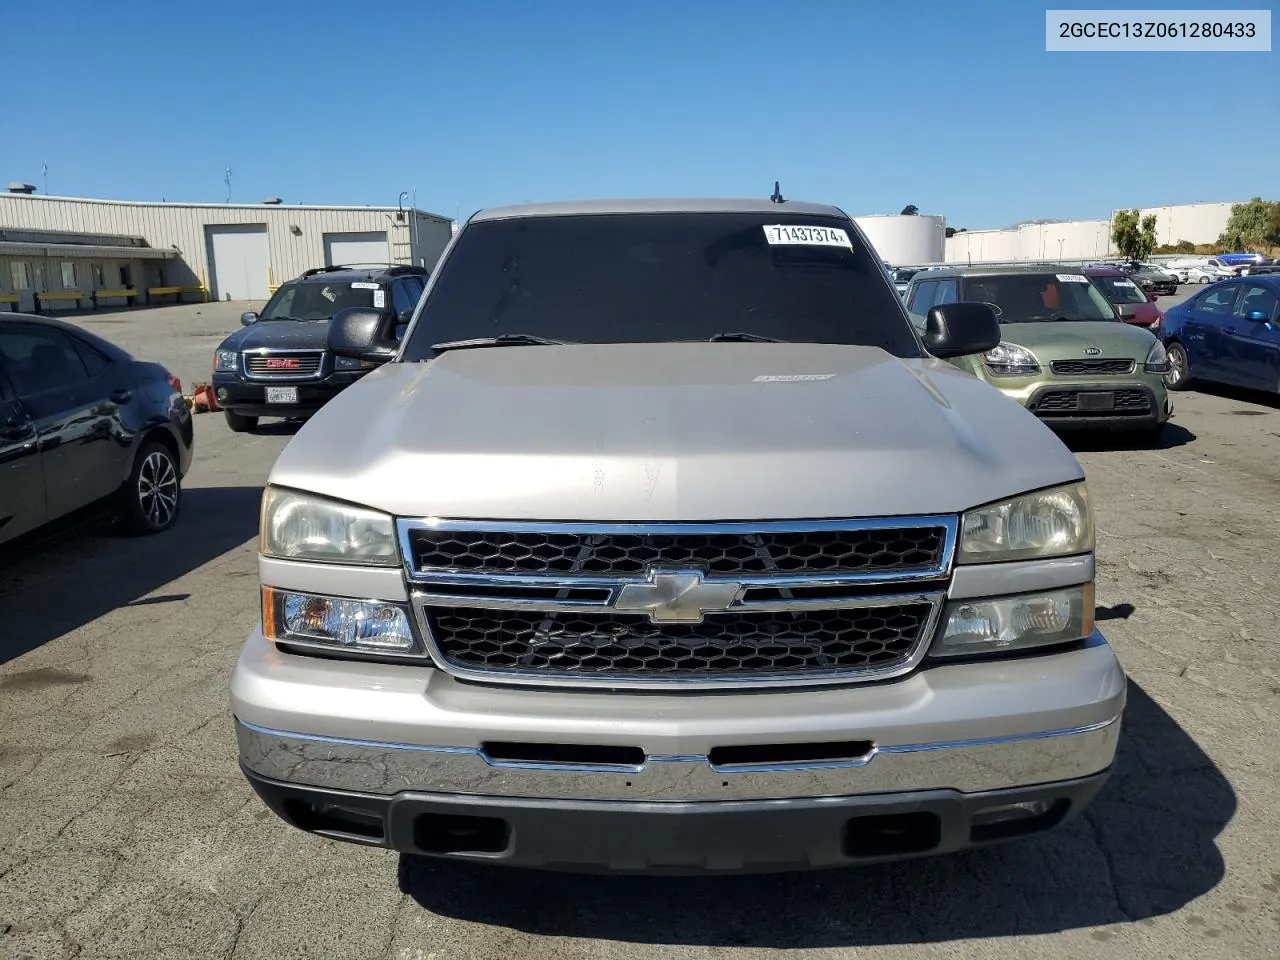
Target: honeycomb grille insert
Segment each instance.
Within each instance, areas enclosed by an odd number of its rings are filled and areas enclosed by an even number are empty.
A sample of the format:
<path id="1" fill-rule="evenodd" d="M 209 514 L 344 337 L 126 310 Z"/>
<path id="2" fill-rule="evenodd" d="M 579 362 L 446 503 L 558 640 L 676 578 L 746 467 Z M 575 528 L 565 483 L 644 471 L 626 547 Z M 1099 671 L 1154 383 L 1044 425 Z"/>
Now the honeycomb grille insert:
<path id="1" fill-rule="evenodd" d="M 743 612 L 709 615 L 700 623 L 654 624 L 646 616 L 609 613 L 560 613 L 457 607 L 425 609 L 426 622 L 440 655 L 455 668 L 492 674 L 533 674 L 546 677 L 665 679 L 699 678 L 712 679 L 790 677 L 864 671 L 886 671 L 907 663 L 917 649 L 934 607 L 928 602 L 915 602 L 858 608 L 797 611 Z"/>
<path id="2" fill-rule="evenodd" d="M 1069 414 L 1077 416 L 1109 416 L 1124 415 L 1145 416 L 1151 412 L 1151 402 L 1147 393 L 1141 389 L 1131 388 L 1114 391 L 1114 406 L 1110 409 L 1100 410 L 1082 409 L 1079 402 L 1079 392 L 1062 390 L 1046 391 L 1037 400 L 1034 412 L 1043 416 L 1051 416 L 1055 414 Z"/>
<path id="3" fill-rule="evenodd" d="M 1052 361 L 1051 366 L 1053 373 L 1063 375 L 1083 375 L 1090 374 L 1123 375 L 1133 373 L 1135 368 L 1135 361 L 1130 359 L 1086 359 L 1084 360 L 1068 360 Z"/>
<path id="4" fill-rule="evenodd" d="M 516 574 L 575 574 L 585 576 L 643 576 L 651 566 L 698 568 L 712 576 L 829 574 L 928 569 L 942 566 L 946 534 L 945 527 L 924 525 L 917 527 L 832 530 L 801 532 L 644 534 L 541 532 L 499 532 L 417 529 L 409 533 L 411 560 L 416 571 L 449 570 L 471 573 Z"/>

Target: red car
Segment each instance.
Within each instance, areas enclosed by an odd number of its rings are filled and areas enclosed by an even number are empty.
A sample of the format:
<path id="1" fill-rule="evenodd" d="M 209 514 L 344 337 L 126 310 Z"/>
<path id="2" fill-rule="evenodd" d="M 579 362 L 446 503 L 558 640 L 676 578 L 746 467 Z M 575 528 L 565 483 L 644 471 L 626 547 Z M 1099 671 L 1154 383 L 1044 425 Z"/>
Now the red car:
<path id="1" fill-rule="evenodd" d="M 1154 302 L 1158 296 L 1154 293 L 1147 294 L 1121 270 L 1110 267 L 1086 267 L 1082 271 L 1113 305 L 1121 319 L 1125 322 L 1157 331 L 1164 315 Z"/>

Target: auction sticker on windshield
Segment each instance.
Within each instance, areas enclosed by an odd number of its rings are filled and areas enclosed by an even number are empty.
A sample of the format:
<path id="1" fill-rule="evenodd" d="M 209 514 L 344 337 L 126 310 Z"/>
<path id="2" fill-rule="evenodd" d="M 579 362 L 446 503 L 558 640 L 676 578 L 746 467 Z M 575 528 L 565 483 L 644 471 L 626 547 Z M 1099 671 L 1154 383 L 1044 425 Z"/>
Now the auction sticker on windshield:
<path id="1" fill-rule="evenodd" d="M 769 245 L 803 245 L 838 246 L 852 250 L 851 242 L 846 230 L 823 226 L 785 225 L 764 225 L 764 231 Z"/>
<path id="2" fill-rule="evenodd" d="M 1059 274 L 1055 276 L 1061 282 L 1089 283 L 1088 278 L 1082 275 L 1063 274 Z"/>

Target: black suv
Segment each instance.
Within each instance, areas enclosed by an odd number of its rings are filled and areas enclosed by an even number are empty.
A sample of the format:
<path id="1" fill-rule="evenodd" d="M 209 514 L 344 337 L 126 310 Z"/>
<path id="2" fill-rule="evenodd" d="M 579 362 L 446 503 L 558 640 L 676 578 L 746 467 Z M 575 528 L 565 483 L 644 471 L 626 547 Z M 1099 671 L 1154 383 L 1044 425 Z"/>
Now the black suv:
<path id="1" fill-rule="evenodd" d="M 359 265 L 316 267 L 280 287 L 259 314 L 250 312 L 242 315 L 243 329 L 228 336 L 214 352 L 213 384 L 218 405 L 223 408 L 228 426 L 235 432 L 253 431 L 262 416 L 297 418 L 312 415 L 332 397 L 380 364 L 376 360 L 336 357 L 326 351 L 329 322 L 338 311 L 354 307 L 378 310 L 383 314 L 387 339 L 399 339 L 420 297 L 430 273 L 417 265 Z"/>

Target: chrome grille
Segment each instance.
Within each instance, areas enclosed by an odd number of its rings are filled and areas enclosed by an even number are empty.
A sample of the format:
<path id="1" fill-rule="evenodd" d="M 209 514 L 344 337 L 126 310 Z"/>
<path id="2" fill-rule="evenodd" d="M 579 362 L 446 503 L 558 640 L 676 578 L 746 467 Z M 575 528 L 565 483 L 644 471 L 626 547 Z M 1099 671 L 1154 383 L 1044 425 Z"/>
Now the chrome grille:
<path id="1" fill-rule="evenodd" d="M 436 665 L 460 677 L 488 681 L 567 685 L 716 686 L 723 683 L 771 685 L 877 679 L 906 673 L 923 657 L 945 595 L 959 523 L 954 515 L 873 520 L 623 524 L 405 519 L 397 522 L 417 623 Z"/>
<path id="2" fill-rule="evenodd" d="M 243 355 L 245 373 L 255 378 L 297 378 L 314 377 L 320 372 L 324 357 L 324 351 L 274 351 L 272 352 L 250 352 Z"/>
<path id="3" fill-rule="evenodd" d="M 1135 361 L 1131 359 L 1087 359 L 1083 360 L 1061 360 L 1051 362 L 1051 368 L 1053 373 L 1061 375 L 1082 375 L 1093 374 L 1116 375 L 1125 375 L 1133 373 L 1135 368 Z"/>
<path id="4" fill-rule="evenodd" d="M 706 532 L 670 533 L 576 532 L 418 528 L 409 533 L 406 550 L 416 571 L 440 570 L 479 573 L 526 573 L 537 574 L 578 573 L 609 576 L 637 576 L 654 566 L 696 567 L 709 574 L 729 576 L 770 573 L 813 574 L 913 570 L 937 567 L 942 557 L 947 532 L 944 526 L 923 525 L 882 528 L 736 532 L 727 527 Z"/>
<path id="5" fill-rule="evenodd" d="M 700 623 L 654 624 L 647 617 L 606 613 L 548 613 L 477 608 L 427 608 L 426 622 L 439 651 L 451 666 L 497 674 L 536 671 L 550 677 L 708 679 L 796 677 L 889 669 L 903 665 L 915 650 L 935 606 L 924 602 L 807 611 L 733 612 L 707 617 Z"/>

